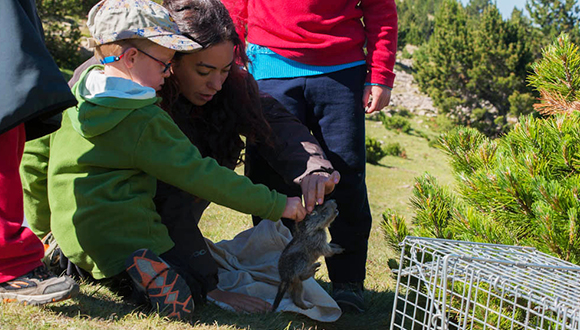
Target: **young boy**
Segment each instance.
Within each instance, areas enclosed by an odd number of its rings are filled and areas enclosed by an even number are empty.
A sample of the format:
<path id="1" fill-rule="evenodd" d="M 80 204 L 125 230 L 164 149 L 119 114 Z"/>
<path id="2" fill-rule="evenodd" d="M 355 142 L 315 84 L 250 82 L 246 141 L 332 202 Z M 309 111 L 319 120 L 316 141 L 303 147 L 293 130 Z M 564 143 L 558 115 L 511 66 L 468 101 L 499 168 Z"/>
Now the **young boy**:
<path id="1" fill-rule="evenodd" d="M 155 105 L 159 101 L 156 94 L 170 73 L 171 59 L 176 51 L 193 51 L 200 48 L 198 44 L 180 35 L 177 26 L 163 7 L 149 0 L 103 0 L 90 10 L 87 24 L 96 44 L 95 54 L 103 65 L 89 67 L 71 89 L 80 104 L 63 112 L 62 127 L 51 136 L 48 172 L 48 190 L 52 232 L 62 251 L 73 263 L 90 272 L 95 279 L 115 277 L 126 271 L 140 290 L 145 292 L 153 304 L 171 317 L 183 318 L 193 311 L 188 270 L 179 254 L 172 250 L 174 245 L 155 210 L 153 199 L 157 178 L 197 196 L 243 212 L 273 219 L 288 217 L 300 222 L 306 213 L 299 198 L 288 198 L 261 185 L 254 185 L 246 178 L 218 164 L 213 159 L 201 157 L 198 151 L 164 111 Z"/>

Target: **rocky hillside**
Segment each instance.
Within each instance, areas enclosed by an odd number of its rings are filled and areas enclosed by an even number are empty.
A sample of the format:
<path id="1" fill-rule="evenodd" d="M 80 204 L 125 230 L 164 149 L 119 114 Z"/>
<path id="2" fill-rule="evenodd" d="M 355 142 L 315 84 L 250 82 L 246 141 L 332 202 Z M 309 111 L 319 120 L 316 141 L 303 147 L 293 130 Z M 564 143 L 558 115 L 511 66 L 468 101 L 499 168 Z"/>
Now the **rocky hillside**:
<path id="1" fill-rule="evenodd" d="M 438 110 L 433 105 L 431 98 L 419 91 L 419 89 L 412 76 L 413 68 L 413 59 L 405 59 L 399 55 L 396 63 L 395 70 L 396 77 L 391 97 L 390 109 L 406 109 L 417 115 L 435 116 Z"/>

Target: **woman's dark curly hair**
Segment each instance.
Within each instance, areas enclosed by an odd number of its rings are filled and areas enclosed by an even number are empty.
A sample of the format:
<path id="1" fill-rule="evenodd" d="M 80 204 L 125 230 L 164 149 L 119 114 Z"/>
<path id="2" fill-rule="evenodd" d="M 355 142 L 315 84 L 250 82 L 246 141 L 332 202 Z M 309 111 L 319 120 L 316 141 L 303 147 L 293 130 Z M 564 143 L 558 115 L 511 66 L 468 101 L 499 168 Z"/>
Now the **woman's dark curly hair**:
<path id="1" fill-rule="evenodd" d="M 216 94 L 213 99 L 203 106 L 194 105 L 181 96 L 179 83 L 174 75 L 167 80 L 161 92 L 163 99 L 161 106 L 171 115 L 174 107 L 188 107 L 193 134 L 190 138 L 204 156 L 210 156 L 217 160 L 221 165 L 229 166 L 242 163 L 241 152 L 245 146 L 240 136 L 244 136 L 248 142 L 258 142 L 269 143 L 271 129 L 264 117 L 262 112 L 257 84 L 244 68 L 247 68 L 248 59 L 245 53 L 245 45 L 239 37 L 229 13 L 220 0 L 164 0 L 163 6 L 167 8 L 178 25 L 182 34 L 195 41 L 205 49 L 218 44 L 229 41 L 233 43 L 235 61 L 237 65 L 233 65 L 221 91 Z M 187 54 L 177 53 L 172 61 L 177 62 Z"/>

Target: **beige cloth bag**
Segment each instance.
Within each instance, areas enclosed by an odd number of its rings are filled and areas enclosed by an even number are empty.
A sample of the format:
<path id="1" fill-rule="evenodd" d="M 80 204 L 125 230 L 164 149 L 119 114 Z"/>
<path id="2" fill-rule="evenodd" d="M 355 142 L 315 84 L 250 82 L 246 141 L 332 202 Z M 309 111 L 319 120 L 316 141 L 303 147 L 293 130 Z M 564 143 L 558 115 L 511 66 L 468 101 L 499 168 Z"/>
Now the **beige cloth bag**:
<path id="1" fill-rule="evenodd" d="M 209 248 L 219 267 L 219 289 L 258 297 L 273 304 L 280 280 L 277 267 L 278 259 L 283 249 L 290 241 L 292 237 L 289 229 L 284 226 L 280 220 L 276 222 L 264 220 L 257 226 L 242 232 L 230 240 L 224 240 L 214 244 L 207 239 Z M 304 282 L 304 299 L 307 303 L 314 304 L 313 308 L 306 310 L 301 309 L 294 304 L 288 295 L 285 295 L 280 304 L 278 311 L 288 311 L 302 314 L 314 320 L 325 322 L 335 322 L 341 315 L 341 310 L 337 304 L 331 297 L 312 277 Z M 233 310 L 228 304 L 212 301 L 224 309 Z"/>

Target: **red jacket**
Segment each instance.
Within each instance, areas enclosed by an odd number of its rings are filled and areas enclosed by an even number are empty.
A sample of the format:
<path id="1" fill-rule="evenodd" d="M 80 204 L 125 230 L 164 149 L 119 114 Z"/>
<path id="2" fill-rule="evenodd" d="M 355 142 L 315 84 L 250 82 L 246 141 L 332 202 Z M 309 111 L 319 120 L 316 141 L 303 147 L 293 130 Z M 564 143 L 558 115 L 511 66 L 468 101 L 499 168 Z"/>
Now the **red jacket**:
<path id="1" fill-rule="evenodd" d="M 366 82 L 382 84 L 392 88 L 395 75 L 393 71 L 397 45 L 397 14 L 394 0 L 222 0 L 230 12 L 241 38 L 246 37 L 246 26 L 248 42 L 266 47 L 284 57 L 304 64 L 325 66 L 343 64 L 365 59 L 363 48 L 366 40 L 368 53 L 366 60 L 369 72 Z"/>

